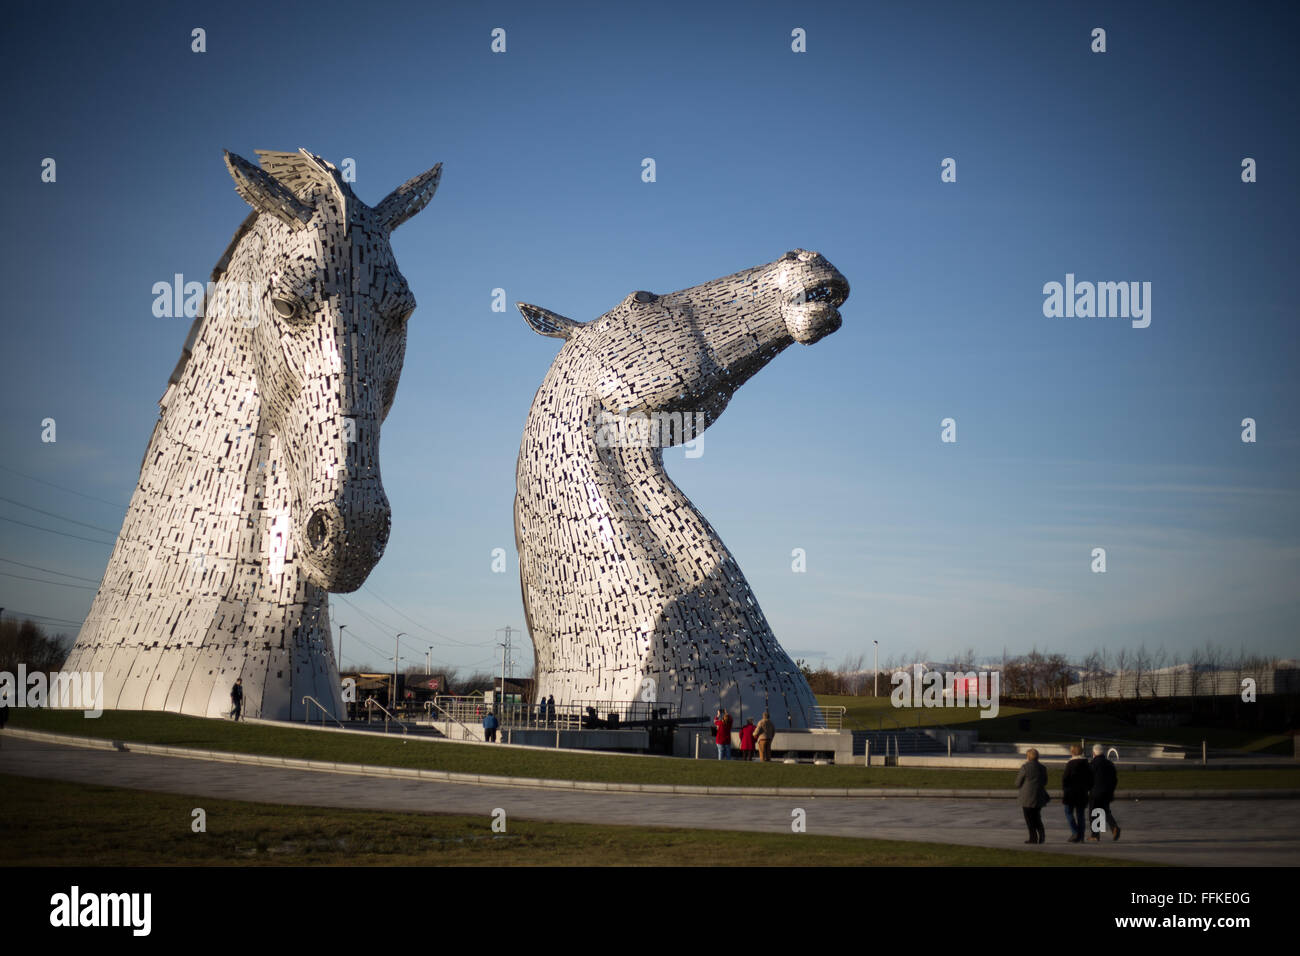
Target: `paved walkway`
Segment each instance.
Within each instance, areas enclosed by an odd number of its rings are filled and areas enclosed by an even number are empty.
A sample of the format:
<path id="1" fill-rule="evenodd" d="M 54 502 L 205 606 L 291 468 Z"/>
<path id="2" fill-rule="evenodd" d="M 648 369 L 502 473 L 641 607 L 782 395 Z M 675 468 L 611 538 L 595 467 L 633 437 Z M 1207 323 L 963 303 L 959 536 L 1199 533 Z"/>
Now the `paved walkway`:
<path id="1" fill-rule="evenodd" d="M 154 791 L 277 804 L 481 815 L 486 826 L 495 808 L 504 808 L 508 818 L 646 826 L 789 832 L 793 808 L 805 810 L 808 833 L 1034 850 L 1022 844 L 1025 835 L 1019 809 L 1013 801 L 989 799 L 871 799 L 735 797 L 575 792 L 395 779 L 206 762 L 201 760 L 79 748 L 6 737 L 0 747 L 0 772 Z M 1058 800 L 1044 810 L 1049 842 L 1042 850 L 1114 856 L 1156 863 L 1191 865 L 1300 865 L 1300 800 L 1231 800 L 1119 801 L 1113 808 L 1123 827 L 1122 841 L 1079 846 L 1065 844 L 1068 832 Z"/>

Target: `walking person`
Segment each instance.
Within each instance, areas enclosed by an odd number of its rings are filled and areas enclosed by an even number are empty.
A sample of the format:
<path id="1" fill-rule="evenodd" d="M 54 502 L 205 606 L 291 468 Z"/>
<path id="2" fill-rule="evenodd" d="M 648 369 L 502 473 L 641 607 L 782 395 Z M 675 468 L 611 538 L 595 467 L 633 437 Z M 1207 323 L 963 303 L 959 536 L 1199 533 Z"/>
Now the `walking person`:
<path id="1" fill-rule="evenodd" d="M 1062 780 L 1064 809 L 1072 834 L 1067 842 L 1082 843 L 1086 835 L 1086 813 L 1093 781 L 1092 770 L 1087 760 L 1082 754 L 1082 746 L 1078 744 L 1071 744 L 1071 757 L 1065 768 Z"/>
<path id="2" fill-rule="evenodd" d="M 1111 832 L 1113 840 L 1117 841 L 1120 837 L 1120 827 L 1109 807 L 1116 791 L 1118 777 L 1117 770 L 1112 762 L 1105 756 L 1104 748 L 1100 743 L 1093 746 L 1092 773 L 1092 786 L 1089 797 L 1088 816 L 1090 834 L 1088 838 L 1090 842 L 1099 842 L 1102 825 Z M 1097 809 L 1102 811 L 1100 819 L 1096 813 Z"/>
<path id="3" fill-rule="evenodd" d="M 733 722 L 729 713 L 720 707 L 717 712 L 714 722 L 715 734 L 715 740 L 718 750 L 718 760 L 729 760 L 731 756 L 731 737 Z"/>
<path id="4" fill-rule="evenodd" d="M 496 738 L 498 723 L 497 716 L 490 710 L 483 718 L 483 726 L 485 733 L 485 742 L 496 742 Z"/>
<path id="5" fill-rule="evenodd" d="M 236 721 L 241 720 L 242 706 L 243 699 L 242 678 L 238 678 L 232 688 L 230 694 L 232 705 L 232 718 Z"/>
<path id="6" fill-rule="evenodd" d="M 752 718 L 748 718 L 740 730 L 740 740 L 742 760 L 749 761 L 753 760 L 755 745 L 755 727 Z"/>
<path id="7" fill-rule="evenodd" d="M 762 762 L 770 762 L 771 756 L 771 747 L 775 732 L 775 728 L 770 718 L 770 713 L 765 710 L 759 723 L 755 729 L 755 733 L 757 738 L 759 755 Z"/>
<path id="8" fill-rule="evenodd" d="M 547 718 L 548 724 L 552 724 L 555 722 L 556 710 L 553 693 L 547 699 L 546 705 L 547 711 Z"/>
<path id="9" fill-rule="evenodd" d="M 1029 748 L 1026 752 L 1026 761 L 1019 770 L 1015 783 L 1019 793 L 1019 801 L 1029 833 L 1028 844 L 1039 844 L 1045 842 L 1045 831 L 1041 816 L 1041 809 L 1050 799 L 1046 791 L 1047 775 L 1046 768 L 1039 762 L 1037 749 Z"/>

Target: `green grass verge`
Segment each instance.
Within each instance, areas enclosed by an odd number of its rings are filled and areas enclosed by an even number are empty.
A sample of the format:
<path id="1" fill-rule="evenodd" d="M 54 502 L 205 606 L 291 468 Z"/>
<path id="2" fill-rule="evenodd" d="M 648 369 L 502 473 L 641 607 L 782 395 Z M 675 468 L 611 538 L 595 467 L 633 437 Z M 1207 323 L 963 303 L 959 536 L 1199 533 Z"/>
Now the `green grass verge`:
<path id="1" fill-rule="evenodd" d="M 982 742 L 1012 742 L 1085 737 L 1090 743 L 1114 744 L 1122 755 L 1125 744 L 1167 744 L 1196 748 L 1205 740 L 1211 749 L 1236 749 L 1255 753 L 1288 756 L 1293 752 L 1291 738 L 1285 734 L 1226 728 L 1172 727 L 1168 728 L 1141 728 L 1109 715 L 1077 711 L 1043 710 L 1003 705 L 995 718 L 982 718 L 979 708 L 893 708 L 888 697 L 866 697 L 818 695 L 818 704 L 846 707 L 845 727 L 849 729 L 873 730 L 940 726 L 977 731 Z M 1018 723 L 1023 717 L 1030 720 L 1030 731 L 1021 730 Z"/>
<path id="2" fill-rule="evenodd" d="M 522 750 L 477 744 L 405 742 L 396 734 L 392 739 L 250 724 L 156 712 L 110 711 L 90 720 L 77 711 L 14 709 L 11 727 L 146 743 L 326 761 L 417 768 L 475 774 L 591 781 L 726 786 L 1011 789 L 1015 771 L 795 765 L 655 757 L 612 756 L 571 750 Z M 1205 770 L 1190 768 L 1123 773 L 1122 789 L 1300 788 L 1299 766 L 1276 770 Z M 1059 770 L 1049 767 L 1049 787 L 1059 789 Z"/>
<path id="3" fill-rule="evenodd" d="M 506 833 L 493 833 L 488 818 L 268 805 L 0 775 L 0 866 L 304 865 L 679 866 L 1082 866 L 1147 864 L 1092 856 L 801 834 L 774 834 L 536 822 L 508 819 Z M 206 833 L 192 832 L 193 808 L 206 812 Z"/>

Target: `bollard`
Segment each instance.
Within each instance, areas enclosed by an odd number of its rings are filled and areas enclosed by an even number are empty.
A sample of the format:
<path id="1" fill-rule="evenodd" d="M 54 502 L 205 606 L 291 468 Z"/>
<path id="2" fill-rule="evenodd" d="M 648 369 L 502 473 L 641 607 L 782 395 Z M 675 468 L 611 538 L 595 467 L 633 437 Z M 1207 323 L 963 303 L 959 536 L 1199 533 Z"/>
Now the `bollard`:
<path id="1" fill-rule="evenodd" d="M 865 741 L 864 758 L 864 766 L 870 768 L 870 741 L 869 739 Z"/>
<path id="2" fill-rule="evenodd" d="M 950 759 L 952 755 L 952 736 L 950 733 L 947 738 L 947 755 Z"/>
<path id="3" fill-rule="evenodd" d="M 1202 742 L 1202 765 L 1205 766 L 1207 765 L 1207 745 L 1205 739 Z"/>

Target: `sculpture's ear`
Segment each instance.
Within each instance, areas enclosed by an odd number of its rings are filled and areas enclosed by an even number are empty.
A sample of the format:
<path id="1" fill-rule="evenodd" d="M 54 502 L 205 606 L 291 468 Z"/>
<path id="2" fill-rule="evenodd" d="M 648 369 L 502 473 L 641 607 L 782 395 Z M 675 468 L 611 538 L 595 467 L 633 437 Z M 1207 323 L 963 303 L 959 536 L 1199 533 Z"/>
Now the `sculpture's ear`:
<path id="1" fill-rule="evenodd" d="M 226 164 L 234 181 L 238 194 L 258 211 L 272 215 L 293 228 L 301 228 L 312 216 L 312 207 L 302 201 L 290 190 L 268 173 L 239 156 L 228 151 L 223 151 Z"/>
<path id="2" fill-rule="evenodd" d="M 584 324 L 548 310 L 537 306 L 520 302 L 516 305 L 534 331 L 541 335 L 567 339 Z"/>
<path id="3" fill-rule="evenodd" d="M 431 200 L 438 187 L 440 180 L 442 164 L 438 163 L 431 169 L 407 181 L 392 192 L 374 208 L 378 216 L 390 232 L 422 210 Z"/>

